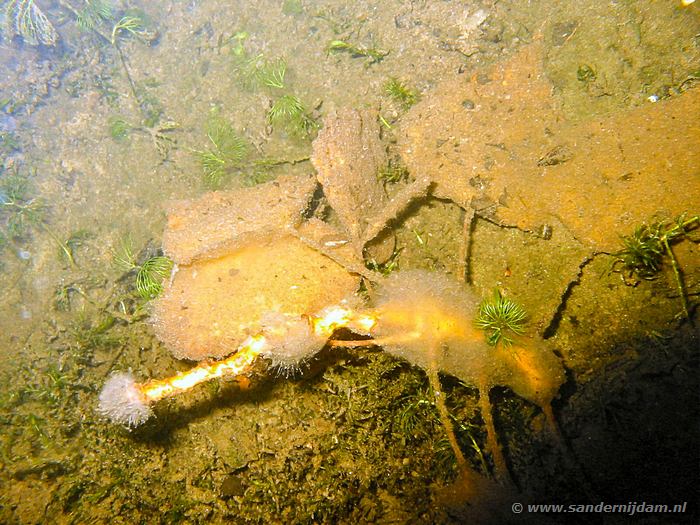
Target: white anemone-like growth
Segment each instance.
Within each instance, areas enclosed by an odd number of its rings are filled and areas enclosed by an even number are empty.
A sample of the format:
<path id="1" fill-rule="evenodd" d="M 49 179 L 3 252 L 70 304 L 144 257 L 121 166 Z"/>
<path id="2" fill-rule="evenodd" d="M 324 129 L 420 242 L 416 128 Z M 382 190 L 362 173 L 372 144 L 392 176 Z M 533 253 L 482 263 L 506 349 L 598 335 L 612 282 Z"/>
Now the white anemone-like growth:
<path id="1" fill-rule="evenodd" d="M 134 377 L 129 373 L 116 373 L 107 380 L 99 396 L 98 412 L 105 416 L 115 423 L 119 423 L 131 428 L 141 425 L 153 415 L 152 411 L 145 397 L 137 387 Z"/>

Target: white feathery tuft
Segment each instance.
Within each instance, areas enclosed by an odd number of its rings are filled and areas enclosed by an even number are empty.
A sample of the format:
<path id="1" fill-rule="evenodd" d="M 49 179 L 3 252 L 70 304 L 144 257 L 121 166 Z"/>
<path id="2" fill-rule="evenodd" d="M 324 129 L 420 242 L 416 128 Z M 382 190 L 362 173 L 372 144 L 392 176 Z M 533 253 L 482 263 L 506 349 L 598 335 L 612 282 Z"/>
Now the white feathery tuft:
<path id="1" fill-rule="evenodd" d="M 326 338 L 320 337 L 314 333 L 307 319 L 297 316 L 292 316 L 274 312 L 270 312 L 262 316 L 261 322 L 267 340 L 267 344 L 261 355 L 271 361 L 271 367 L 276 370 L 278 375 L 288 377 L 296 375 L 305 363 L 316 354 L 326 344 Z"/>
<path id="2" fill-rule="evenodd" d="M 142 393 L 138 390 L 134 377 L 129 373 L 116 373 L 111 376 L 104 385 L 99 396 L 98 412 L 113 422 L 125 425 L 130 428 L 136 427 L 142 424 L 151 417 L 153 413 Z"/>

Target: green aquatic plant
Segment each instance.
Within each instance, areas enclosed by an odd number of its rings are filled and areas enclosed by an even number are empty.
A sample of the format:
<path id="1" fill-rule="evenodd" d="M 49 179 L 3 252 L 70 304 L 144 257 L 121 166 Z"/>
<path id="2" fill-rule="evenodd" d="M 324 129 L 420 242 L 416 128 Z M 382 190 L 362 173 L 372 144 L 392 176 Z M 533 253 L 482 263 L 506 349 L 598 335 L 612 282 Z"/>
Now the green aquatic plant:
<path id="1" fill-rule="evenodd" d="M 367 58 L 369 65 L 381 62 L 385 56 L 386 56 L 390 53 L 373 47 L 365 47 L 352 44 L 342 40 L 333 40 L 327 45 L 327 53 L 337 53 L 342 52 L 350 54 L 354 58 Z"/>
<path id="2" fill-rule="evenodd" d="M 671 247 L 672 243 L 677 242 L 687 237 L 688 233 L 700 225 L 700 216 L 696 215 L 689 218 L 682 215 L 670 221 L 660 221 L 649 224 L 643 224 L 637 227 L 631 235 L 622 237 L 622 249 L 612 254 L 615 259 L 612 265 L 612 269 L 621 273 L 626 284 L 635 286 L 639 279 L 652 280 L 656 278 L 662 267 L 664 257 L 669 257 L 682 304 L 684 314 L 686 318 L 690 320 L 689 303 L 681 270 Z"/>
<path id="3" fill-rule="evenodd" d="M 152 79 L 148 79 L 138 84 L 134 80 L 120 44 L 120 36 L 129 35 L 148 45 L 157 37 L 157 32 L 147 28 L 144 19 L 145 15 L 141 15 L 135 10 L 135 14 L 124 16 L 113 25 L 111 35 L 107 37 L 95 29 L 96 33 L 109 41 L 116 51 L 134 99 L 138 105 L 139 110 L 142 116 L 142 121 L 146 131 L 151 135 L 158 150 L 162 157 L 166 158 L 174 141 L 163 134 L 178 127 L 175 122 L 166 122 L 163 126 L 157 127 L 164 112 L 163 104 L 146 88 L 154 87 L 159 84 Z"/>
<path id="4" fill-rule="evenodd" d="M 84 0 L 85 4 L 81 9 L 76 11 L 76 23 L 81 30 L 85 31 L 89 31 L 93 30 L 100 25 L 113 19 L 113 12 L 111 3 L 104 0 Z"/>
<path id="5" fill-rule="evenodd" d="M 218 189 L 223 185 L 223 181 L 227 173 L 226 167 L 227 161 L 218 151 L 206 150 L 208 151 L 197 152 L 204 174 L 205 185 L 211 189 Z"/>
<path id="6" fill-rule="evenodd" d="M 399 261 L 398 259 L 404 248 L 395 248 L 388 260 L 382 263 L 379 263 L 373 258 L 365 263 L 367 268 L 386 276 L 399 269 Z"/>
<path id="7" fill-rule="evenodd" d="M 84 246 L 89 239 L 93 237 L 93 234 L 89 231 L 85 229 L 81 229 L 74 232 L 60 245 L 59 256 L 71 264 L 75 264 L 75 252 L 79 247 Z"/>
<path id="8" fill-rule="evenodd" d="M 58 34 L 49 20 L 39 7 L 35 4 L 33 0 L 10 0 L 4 5 L 5 25 L 5 32 L 8 38 L 16 36 L 21 36 L 26 43 L 30 45 L 37 46 L 41 44 L 49 46 L 55 46 L 58 40 Z"/>
<path id="9" fill-rule="evenodd" d="M 384 85 L 384 92 L 397 103 L 401 105 L 404 109 L 408 109 L 418 101 L 418 94 L 407 86 L 404 82 L 395 77 L 391 77 Z"/>
<path id="10" fill-rule="evenodd" d="M 452 403 L 445 403 L 453 398 L 451 394 L 441 388 L 437 396 L 432 386 L 420 386 L 405 395 L 394 400 L 392 404 L 394 405 L 392 426 L 395 433 L 401 436 L 403 442 L 428 439 L 432 438 L 433 460 L 440 471 L 449 472 L 457 468 L 459 463 L 458 454 L 463 457 L 462 450 L 472 449 L 484 472 L 488 471 L 488 466 L 481 448 L 473 436 L 475 428 L 454 411 L 464 412 Z M 441 425 L 446 432 L 441 437 L 437 430 Z"/>
<path id="11" fill-rule="evenodd" d="M 45 373 L 45 377 L 41 384 L 45 387 L 42 392 L 44 394 L 44 398 L 48 400 L 50 404 L 57 405 L 61 400 L 61 398 L 70 385 L 68 373 L 58 365 L 50 365 Z"/>
<path id="12" fill-rule="evenodd" d="M 45 222 L 47 207 L 41 199 L 27 196 L 28 184 L 27 179 L 16 173 L 4 179 L 0 184 L 0 224 L 4 229 L 3 236 L 18 239 L 26 236 L 31 227 L 36 227 L 44 231 L 57 245 L 62 256 L 73 266 L 75 265 L 72 250 Z"/>
<path id="13" fill-rule="evenodd" d="M 26 424 L 26 428 L 29 429 L 31 435 L 29 439 L 32 441 L 38 441 L 40 450 L 50 448 L 55 441 L 55 437 L 47 428 L 47 423 L 46 419 L 41 417 L 34 413 L 30 413 L 25 416 L 23 414 Z M 58 403 L 52 402 L 53 406 Z"/>
<path id="14" fill-rule="evenodd" d="M 153 299 L 160 295 L 163 289 L 163 281 L 170 273 L 173 263 L 170 259 L 164 256 L 156 256 L 148 259 L 139 266 L 136 276 L 136 289 L 139 295 L 144 299 Z"/>
<path id="15" fill-rule="evenodd" d="M 578 65 L 577 72 L 577 80 L 584 83 L 594 82 L 597 76 L 595 71 L 590 65 L 586 64 Z"/>
<path id="16" fill-rule="evenodd" d="M 317 123 L 308 113 L 302 102 L 296 96 L 289 94 L 285 94 L 274 101 L 267 114 L 268 123 L 273 126 L 282 125 L 289 132 L 295 135 L 300 136 L 308 135 L 317 128 Z"/>
<path id="17" fill-rule="evenodd" d="M 108 312 L 103 311 L 97 312 L 91 312 L 81 309 L 73 318 L 68 327 L 66 342 L 68 351 L 64 355 L 70 358 L 76 366 L 72 367 L 75 379 L 80 380 L 82 366 L 92 366 L 92 359 L 95 353 L 99 349 L 105 350 L 124 343 L 123 339 L 112 331 L 115 326 L 117 319 Z"/>
<path id="18" fill-rule="evenodd" d="M 489 468 L 483 451 L 477 442 L 473 435 L 473 428 L 462 421 L 457 420 L 451 413 L 450 418 L 455 429 L 455 434 L 461 449 L 465 450 L 471 449 L 479 463 L 483 472 L 488 472 Z M 449 471 L 454 470 L 457 466 L 454 450 L 447 436 L 443 436 L 435 442 L 434 448 L 435 452 L 435 460 L 438 466 L 441 471 Z"/>
<path id="19" fill-rule="evenodd" d="M 171 150 L 177 142 L 170 134 L 180 128 L 180 124 L 170 119 L 163 119 L 165 111 L 163 103 L 148 89 L 159 86 L 159 82 L 152 78 L 146 78 L 143 82 L 135 83 L 120 45 L 118 36 L 120 32 L 126 32 L 134 35 L 144 43 L 151 43 L 156 37 L 158 32 L 144 28 L 141 16 L 123 17 L 121 21 L 122 25 L 118 22 L 113 30 L 112 37 L 112 42 L 118 54 L 122 68 L 128 81 L 133 97 L 137 104 L 142 118 L 142 126 L 131 126 L 131 130 L 141 131 L 149 135 L 155 147 L 162 159 L 166 160 Z M 121 132 L 125 131 L 124 124 L 119 123 L 115 131 Z"/>
<path id="20" fill-rule="evenodd" d="M 20 148 L 19 142 L 17 136 L 13 132 L 9 131 L 0 131 L 0 155 L 6 155 Z"/>
<path id="21" fill-rule="evenodd" d="M 637 227 L 632 235 L 622 237 L 623 249 L 613 254 L 617 260 L 629 273 L 630 277 L 636 276 L 642 279 L 654 279 L 661 267 L 662 260 L 665 254 L 665 248 L 662 242 L 663 232 L 663 224 L 657 223 L 650 225 L 642 225 Z"/>
<path id="22" fill-rule="evenodd" d="M 107 37 L 96 29 L 92 29 L 99 35 L 107 40 L 113 46 L 117 53 L 123 70 L 129 84 L 130 89 L 135 101 L 139 104 L 139 108 L 143 113 L 143 106 L 129 67 L 128 66 L 123 52 L 119 42 L 119 37 L 122 32 L 137 34 L 143 27 L 141 20 L 136 17 L 123 17 L 113 25 L 110 37 Z"/>
<path id="23" fill-rule="evenodd" d="M 44 231 L 56 243 L 71 265 L 75 265 L 71 249 L 48 226 L 45 221 L 47 207 L 41 199 L 31 196 L 28 176 L 15 169 L 12 173 L 4 174 L 0 181 L 0 231 L 6 240 L 10 238 L 17 239 L 24 237 L 31 227 L 36 227 Z"/>
<path id="24" fill-rule="evenodd" d="M 176 139 L 169 134 L 180 129 L 180 124 L 172 120 L 166 120 L 152 127 L 145 127 L 131 128 L 145 133 L 150 136 L 156 149 L 163 160 L 166 160 L 171 150 L 176 144 Z"/>
<path id="25" fill-rule="evenodd" d="M 406 179 L 408 176 L 408 169 L 397 160 L 391 159 L 385 165 L 380 168 L 377 174 L 377 179 L 384 184 L 394 184 Z"/>
<path id="26" fill-rule="evenodd" d="M 110 42 L 113 46 L 117 46 L 119 37 L 123 34 L 127 34 L 146 42 L 150 41 L 149 37 L 149 33 L 146 29 L 143 19 L 137 16 L 123 16 L 113 25 L 111 33 Z"/>
<path id="27" fill-rule="evenodd" d="M 231 37 L 235 42 L 232 52 L 234 71 L 240 83 L 249 89 L 260 88 L 265 88 L 272 98 L 272 104 L 267 113 L 267 121 L 272 127 L 282 126 L 291 134 L 302 137 L 310 134 L 319 127 L 316 122 L 310 115 L 299 98 L 290 92 L 286 81 L 287 65 L 285 58 L 269 59 L 262 54 L 250 57 L 244 47 L 243 42 L 249 35 L 244 32 L 240 32 Z"/>
<path id="28" fill-rule="evenodd" d="M 128 236 L 121 239 L 116 247 L 112 251 L 112 263 L 114 267 L 125 274 L 135 274 L 134 286 L 136 291 L 141 298 L 148 300 L 155 298 L 162 292 L 163 286 L 163 281 L 170 273 L 173 263 L 169 258 L 161 255 L 150 257 L 143 262 L 139 264 L 132 240 Z"/>
<path id="29" fill-rule="evenodd" d="M 0 210 L 4 232 L 8 238 L 20 238 L 24 236 L 31 225 L 41 224 L 44 219 L 46 207 L 42 200 L 29 196 L 29 181 L 26 175 L 20 174 L 17 169 L 12 172 L 5 174 L 0 181 Z"/>
<path id="30" fill-rule="evenodd" d="M 283 95 L 274 102 L 268 111 L 267 118 L 268 122 L 271 124 L 278 122 L 295 120 L 300 118 L 305 114 L 305 109 L 302 103 L 296 96 L 290 95 Z"/>
<path id="31" fill-rule="evenodd" d="M 146 14 L 141 9 L 128 9 L 121 18 L 113 23 L 106 33 L 103 29 L 104 23 L 114 21 L 112 6 L 108 0 L 84 0 L 85 4 L 81 9 L 76 9 L 71 3 L 59 0 L 60 6 L 72 13 L 78 26 L 82 29 L 90 31 L 114 47 L 122 69 L 127 79 L 132 96 L 141 114 L 143 127 L 132 126 L 122 120 L 110 121 L 110 133 L 116 141 L 125 138 L 129 131 L 135 130 L 144 131 L 150 135 L 160 155 L 165 159 L 175 141 L 165 134 L 178 128 L 178 124 L 170 120 L 158 126 L 164 112 L 163 106 L 157 98 L 147 91 L 146 87 L 154 87 L 154 83 L 148 80 L 137 84 L 132 75 L 120 43 L 124 37 L 132 37 L 148 45 L 157 38 L 158 32 L 152 28 Z M 108 79 L 98 75 L 95 79 L 96 86 L 110 103 L 114 103 L 119 95 Z"/>
<path id="32" fill-rule="evenodd" d="M 509 347 L 513 342 L 513 337 L 524 333 L 527 315 L 522 306 L 503 296 L 498 289 L 492 299 L 484 300 L 480 305 L 475 321 L 475 326 L 485 332 L 487 343 L 492 346 L 496 346 L 500 342 Z"/>
<path id="33" fill-rule="evenodd" d="M 686 236 L 688 232 L 697 227 L 699 223 L 700 216 L 695 216 L 687 219 L 682 215 L 673 220 L 665 222 L 663 221 L 637 226 L 632 234 L 628 236 L 622 236 L 623 249 L 612 254 L 616 259 L 615 264 L 621 264 L 630 277 L 638 277 L 642 279 L 654 279 L 661 269 L 662 261 L 665 255 L 670 255 L 670 244 Z"/>
<path id="34" fill-rule="evenodd" d="M 265 87 L 277 89 L 281 89 L 285 88 L 285 78 L 287 70 L 287 64 L 284 58 L 268 59 L 262 53 L 252 57 L 248 56 L 243 47 L 235 47 L 233 52 L 234 64 L 234 72 L 237 76 L 240 82 L 247 88 L 252 89 L 259 87 Z"/>
<path id="35" fill-rule="evenodd" d="M 416 392 L 402 397 L 397 400 L 400 407 L 395 423 L 398 431 L 408 439 L 431 434 L 434 429 L 435 423 L 439 422 L 439 418 L 435 406 L 434 398 L 433 394 L 429 388 L 419 388 Z"/>
<path id="36" fill-rule="evenodd" d="M 62 282 L 62 283 L 56 286 L 54 290 L 53 299 L 53 306 L 55 310 L 60 311 L 69 311 L 71 308 L 71 292 L 73 291 L 71 286 Z"/>
<path id="37" fill-rule="evenodd" d="M 248 32 L 242 31 L 238 31 L 226 40 L 226 42 L 234 42 L 234 43 L 231 49 L 231 52 L 234 57 L 244 57 L 246 52 L 244 42 L 249 36 Z"/>
<path id="38" fill-rule="evenodd" d="M 112 265 L 115 269 L 123 273 L 127 273 L 138 267 L 137 266 L 137 257 L 134 248 L 133 241 L 130 236 L 125 236 L 120 238 L 117 244 L 113 246 L 111 251 L 112 261 Z"/>
<path id="39" fill-rule="evenodd" d="M 136 84 L 136 91 L 138 95 L 139 106 L 141 110 L 143 126 L 147 128 L 155 128 L 165 111 L 163 104 L 149 89 L 155 86 L 151 83 L 141 82 Z"/>
<path id="40" fill-rule="evenodd" d="M 260 84 L 268 87 L 282 89 L 285 87 L 285 77 L 287 66 L 286 62 L 283 58 L 279 58 L 273 61 L 262 59 L 260 64 L 256 69 L 257 80 Z"/>
<path id="41" fill-rule="evenodd" d="M 100 73 L 94 75 L 93 80 L 93 86 L 103 99 L 113 108 L 119 107 L 118 101 L 120 96 L 118 89 L 114 86 L 112 77 L 106 74 L 98 74 Z"/>
<path id="42" fill-rule="evenodd" d="M 248 149 L 246 141 L 236 133 L 231 124 L 216 114 L 209 118 L 207 125 L 207 137 L 210 144 L 207 149 L 199 151 L 195 150 L 197 156 L 204 173 L 204 180 L 207 186 L 213 189 L 219 188 L 230 174 L 241 167 L 241 163 L 245 157 Z"/>
<path id="43" fill-rule="evenodd" d="M 87 293 L 92 289 L 103 288 L 104 282 L 95 275 L 90 274 L 75 280 L 68 280 L 62 277 L 59 284 L 55 286 L 53 297 L 53 306 L 55 310 L 62 311 L 70 311 L 73 305 L 73 298 L 79 295 L 83 300 L 83 305 L 90 303 L 95 304 Z"/>
<path id="44" fill-rule="evenodd" d="M 10 0 L 4 5 L 5 19 L 5 31 L 10 38 L 19 34 L 28 44 L 36 46 L 40 44 L 54 46 L 58 39 L 58 34 L 50 21 L 33 0 Z M 97 32 L 97 28 L 104 23 L 113 20 L 113 10 L 110 0 L 82 0 L 83 4 L 80 8 L 76 8 L 68 1 L 58 0 L 59 5 L 73 14 L 77 25 L 81 30 Z M 107 40 L 107 36 L 99 35 Z"/>
<path id="45" fill-rule="evenodd" d="M 116 141 L 120 142 L 125 141 L 128 137 L 133 127 L 129 124 L 126 120 L 119 116 L 113 116 L 108 119 L 108 127 L 110 136 Z"/>

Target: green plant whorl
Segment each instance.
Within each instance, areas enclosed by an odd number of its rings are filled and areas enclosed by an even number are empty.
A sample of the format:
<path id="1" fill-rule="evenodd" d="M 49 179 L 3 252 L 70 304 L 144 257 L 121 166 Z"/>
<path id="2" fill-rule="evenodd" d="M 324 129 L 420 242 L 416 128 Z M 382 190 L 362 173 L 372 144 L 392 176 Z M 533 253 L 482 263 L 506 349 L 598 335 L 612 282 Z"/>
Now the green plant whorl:
<path id="1" fill-rule="evenodd" d="M 391 77 L 384 83 L 384 92 L 397 103 L 403 107 L 403 109 L 408 109 L 418 101 L 418 96 L 416 92 L 410 88 L 401 80 L 395 77 Z"/>
<path id="2" fill-rule="evenodd" d="M 661 223 L 649 225 L 642 225 L 636 228 L 633 235 L 622 237 L 623 249 L 613 255 L 619 258 L 623 265 L 631 274 L 635 274 L 644 279 L 652 279 L 658 272 L 661 266 L 665 251 L 662 241 L 663 237 L 663 228 Z"/>
<path id="3" fill-rule="evenodd" d="M 173 265 L 172 261 L 168 258 L 164 256 L 156 256 L 148 259 L 139 267 L 136 276 L 136 290 L 141 297 L 148 300 L 153 299 L 159 295 L 163 289 L 163 280 L 168 276 Z"/>
<path id="4" fill-rule="evenodd" d="M 268 123 L 273 126 L 282 125 L 289 132 L 295 135 L 303 137 L 312 132 L 317 126 L 316 122 L 308 115 L 306 109 L 301 101 L 296 96 L 289 94 L 285 94 L 276 99 L 268 111 L 267 116 Z"/>
<path id="5" fill-rule="evenodd" d="M 245 140 L 235 132 L 233 126 L 217 115 L 213 115 L 207 125 L 207 136 L 211 145 L 206 150 L 194 151 L 203 170 L 204 182 L 210 189 L 219 189 L 228 176 L 235 170 L 240 167 L 248 148 Z"/>
<path id="6" fill-rule="evenodd" d="M 475 322 L 475 326 L 485 332 L 487 343 L 492 346 L 496 346 L 500 342 L 509 347 L 513 342 L 513 337 L 524 333 L 527 315 L 523 307 L 517 303 L 505 297 L 497 290 L 492 299 L 486 299 L 480 304 L 478 313 Z"/>

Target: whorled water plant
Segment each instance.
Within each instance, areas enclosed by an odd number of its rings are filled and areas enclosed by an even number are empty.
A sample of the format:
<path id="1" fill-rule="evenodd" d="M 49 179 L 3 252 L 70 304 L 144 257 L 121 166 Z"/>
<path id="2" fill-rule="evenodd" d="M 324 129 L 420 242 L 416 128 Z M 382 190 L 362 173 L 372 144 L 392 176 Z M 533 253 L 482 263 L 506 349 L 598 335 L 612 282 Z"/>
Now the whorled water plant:
<path id="1" fill-rule="evenodd" d="M 343 40 L 332 40 L 327 47 L 327 51 L 329 54 L 334 53 L 346 53 L 355 58 L 367 58 L 368 60 L 367 64 L 370 65 L 381 62 L 389 53 L 388 51 L 384 51 L 374 47 L 367 47 L 353 44 Z"/>
<path id="2" fill-rule="evenodd" d="M 681 298 L 685 317 L 690 318 L 688 299 L 680 267 L 670 245 L 687 237 L 688 233 L 700 225 L 700 216 L 696 215 L 689 218 L 681 215 L 670 221 L 659 221 L 638 226 L 630 236 L 622 236 L 622 249 L 612 254 L 615 259 L 612 265 L 612 269 L 621 273 L 626 284 L 634 286 L 638 283 L 639 279 L 652 280 L 656 278 L 662 267 L 664 257 L 669 256 L 677 286 Z"/>
<path id="3" fill-rule="evenodd" d="M 32 227 L 40 229 L 46 233 L 57 245 L 62 253 L 71 265 L 75 265 L 72 250 L 47 224 L 46 219 L 48 207 L 41 198 L 32 196 L 30 192 L 30 185 L 29 174 L 21 173 L 16 169 L 11 173 L 5 173 L 0 179 L 0 231 L 5 242 L 11 239 L 20 239 L 26 236 Z"/>
<path id="4" fill-rule="evenodd" d="M 401 80 L 395 77 L 391 77 L 384 85 L 384 92 L 392 99 L 404 109 L 408 109 L 418 101 L 418 94 L 405 83 Z"/>
<path id="5" fill-rule="evenodd" d="M 111 116 L 108 120 L 108 128 L 110 136 L 116 141 L 120 142 L 125 141 L 128 137 L 133 128 L 134 127 L 130 124 L 123 118 L 119 116 Z"/>
<path id="6" fill-rule="evenodd" d="M 242 84 L 249 89 L 260 87 L 279 89 L 285 89 L 285 77 L 287 69 L 287 64 L 285 58 L 269 59 L 262 54 L 260 54 L 250 57 L 241 46 L 234 49 L 233 57 L 234 59 L 234 72 Z"/>
<path id="7" fill-rule="evenodd" d="M 147 300 L 153 299 L 162 293 L 164 279 L 168 277 L 173 266 L 173 262 L 167 257 L 160 255 L 149 257 L 141 263 L 139 262 L 130 237 L 123 237 L 112 251 L 112 263 L 115 268 L 125 274 L 135 274 L 135 289 L 140 297 Z"/>
<path id="8" fill-rule="evenodd" d="M 153 299 L 158 296 L 163 290 L 163 280 L 168 277 L 173 266 L 173 262 L 168 258 L 164 256 L 154 256 L 143 262 L 138 268 L 136 276 L 136 289 L 139 295 L 145 299 Z"/>
<path id="9" fill-rule="evenodd" d="M 5 19 L 4 30 L 9 39 L 17 35 L 21 36 L 27 44 L 35 46 L 41 44 L 49 46 L 55 46 L 58 40 L 58 34 L 49 20 L 39 7 L 35 4 L 33 0 L 10 0 L 4 4 L 4 11 Z"/>
<path id="10" fill-rule="evenodd" d="M 267 116 L 268 123 L 273 126 L 282 125 L 286 130 L 294 135 L 300 136 L 304 136 L 308 135 L 317 128 L 317 123 L 308 113 L 300 99 L 293 95 L 289 94 L 285 94 L 275 100 L 269 110 Z"/>
<path id="11" fill-rule="evenodd" d="M 480 305 L 476 318 L 474 322 L 477 327 L 485 332 L 487 343 L 492 346 L 496 346 L 500 342 L 507 346 L 512 345 L 514 336 L 522 335 L 525 329 L 527 314 L 522 306 L 508 298 L 503 296 L 497 289 L 492 299 L 484 300 Z"/>
<path id="12" fill-rule="evenodd" d="M 195 151 L 204 172 L 204 181 L 207 186 L 213 189 L 218 189 L 234 169 L 239 168 L 247 152 L 247 145 L 245 140 L 237 134 L 232 125 L 217 115 L 213 115 L 207 125 L 207 135 L 210 144 L 206 150 Z"/>
<path id="13" fill-rule="evenodd" d="M 85 4 L 81 9 L 77 11 L 76 20 L 78 27 L 85 31 L 90 31 L 104 23 L 112 20 L 114 15 L 111 3 L 105 0 L 85 0 Z"/>

